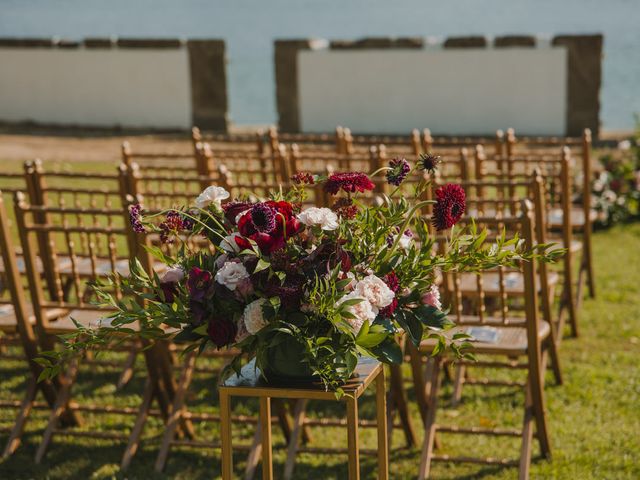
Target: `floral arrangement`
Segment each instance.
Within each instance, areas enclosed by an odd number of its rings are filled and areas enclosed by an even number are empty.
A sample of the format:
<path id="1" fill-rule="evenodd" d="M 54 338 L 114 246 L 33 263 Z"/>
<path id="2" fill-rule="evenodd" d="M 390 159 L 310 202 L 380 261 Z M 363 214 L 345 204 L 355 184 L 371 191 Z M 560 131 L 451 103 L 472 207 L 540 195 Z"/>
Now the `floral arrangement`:
<path id="1" fill-rule="evenodd" d="M 632 139 L 620 141 L 616 152 L 607 154 L 600 157 L 600 163 L 602 169 L 592 183 L 592 194 L 594 201 L 594 207 L 599 213 L 599 221 L 602 225 L 607 226 L 620 222 L 628 221 L 640 217 L 640 128 Z"/>
<path id="2" fill-rule="evenodd" d="M 116 279 L 129 294 L 122 300 L 111 296 L 109 282 L 95 287 L 102 302 L 116 309 L 108 326 L 92 330 L 79 330 L 73 341 L 67 341 L 66 356 L 105 340 L 114 334 L 139 335 L 148 338 L 170 337 L 175 341 L 188 343 L 187 350 L 212 346 L 217 349 L 234 348 L 238 353 L 228 368 L 236 371 L 251 357 L 269 380 L 284 376 L 294 380 L 312 377 L 340 395 L 340 387 L 353 373 L 360 356 L 369 356 L 388 363 L 403 361 L 400 338 L 403 334 L 416 345 L 430 335 L 438 339 L 436 352 L 450 346 L 460 356 L 468 355 L 464 333 L 446 341 L 442 331 L 451 325 L 439 295 L 438 280 L 440 271 L 478 271 L 542 255 L 552 257 L 543 244 L 527 251 L 517 237 L 509 240 L 503 236 L 490 245 L 486 240 L 487 232 L 479 232 L 472 223 L 466 230 L 453 228 L 465 212 L 465 192 L 459 185 L 449 184 L 436 189 L 434 201 L 420 201 L 429 185 L 425 171 L 434 171 L 439 159 L 425 155 L 414 169 L 404 158 L 392 159 L 388 166 L 370 175 L 360 172 L 334 173 L 326 177 L 301 172 L 293 177 L 290 190 L 275 192 L 269 200 L 230 199 L 230 193 L 218 186 L 207 187 L 191 205 L 154 215 L 146 214 L 139 205 L 130 206 L 131 226 L 136 232 L 156 232 L 164 243 L 173 244 L 174 256 L 161 247 L 148 248 L 151 254 L 166 267 L 161 275 L 146 273 L 139 263 L 132 263 L 129 277 Z M 331 208 L 303 207 L 309 185 L 319 185 L 334 198 Z M 372 178 L 380 173 L 395 190 L 389 195 L 381 195 L 376 202 L 364 202 L 364 195 L 376 188 Z M 422 174 L 411 195 L 400 191 L 404 180 L 411 174 Z M 448 242 L 445 254 L 434 247 L 439 236 Z M 195 247 L 192 239 L 206 240 L 206 246 Z M 429 218 L 422 213 L 429 204 L 434 212 Z M 136 332 L 129 327 L 136 321 L 139 327 Z"/>

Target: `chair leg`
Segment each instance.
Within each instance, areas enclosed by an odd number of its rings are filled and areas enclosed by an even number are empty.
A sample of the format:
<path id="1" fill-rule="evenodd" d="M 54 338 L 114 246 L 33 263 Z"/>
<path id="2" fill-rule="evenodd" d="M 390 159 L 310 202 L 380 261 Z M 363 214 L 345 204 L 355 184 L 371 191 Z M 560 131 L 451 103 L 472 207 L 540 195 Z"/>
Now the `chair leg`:
<path id="1" fill-rule="evenodd" d="M 152 380 L 147 380 L 144 390 L 143 399 L 138 411 L 135 422 L 129 437 L 128 443 L 121 461 L 120 468 L 123 472 L 127 470 L 133 458 L 137 451 L 144 426 L 148 417 L 151 404 L 156 392 Z"/>
<path id="2" fill-rule="evenodd" d="M 417 477 L 421 480 L 428 478 L 429 474 L 435 441 L 436 427 L 435 421 L 437 405 L 437 398 L 439 387 L 439 381 L 442 359 L 438 357 L 433 359 L 433 366 L 431 370 L 430 381 L 430 389 L 428 402 L 429 404 L 426 417 L 425 428 L 425 436 L 423 442 L 420 465 Z"/>
<path id="3" fill-rule="evenodd" d="M 519 469 L 519 480 L 528 480 L 531 461 L 534 420 L 534 413 L 530 385 L 528 380 L 525 392 L 525 403 L 522 436 L 522 440 Z"/>
<path id="4" fill-rule="evenodd" d="M 453 407 L 457 406 L 460 402 L 464 383 L 466 374 L 466 367 L 463 365 L 456 365 L 456 369 L 454 383 L 454 388 L 451 401 L 451 406 Z"/>
<path id="5" fill-rule="evenodd" d="M 138 353 L 138 345 L 133 346 L 126 359 L 123 370 L 120 375 L 116 388 L 118 390 L 120 390 L 126 386 L 133 376 L 134 370 L 135 361 Z"/>
<path id="6" fill-rule="evenodd" d="M 35 457 L 35 463 L 39 464 L 44 456 L 54 434 L 55 430 L 58 426 L 60 418 L 65 412 L 71 393 L 71 388 L 77 375 L 78 369 L 78 360 L 73 360 L 68 369 L 57 395 L 56 402 L 51 412 L 47 426 Z"/>
<path id="7" fill-rule="evenodd" d="M 244 480 L 252 480 L 255 476 L 255 472 L 259 463 L 261 456 L 262 450 L 262 446 L 261 425 L 259 422 L 256 427 L 256 428 L 247 460 L 245 469 Z"/>
<path id="8" fill-rule="evenodd" d="M 552 369 L 556 385 L 561 386 L 563 383 L 560 360 L 559 357 L 558 346 L 554 337 L 555 337 L 553 329 L 547 340 L 548 344 L 549 353 L 551 358 L 552 364 Z"/>
<path id="9" fill-rule="evenodd" d="M 417 444 L 417 438 L 411 420 L 408 409 L 408 404 L 404 387 L 401 365 L 392 364 L 390 367 L 390 382 L 389 399 L 387 407 L 387 427 L 388 445 L 391 445 L 391 439 L 393 431 L 393 426 L 394 410 L 397 409 L 405 436 L 407 447 L 411 447 Z"/>
<path id="10" fill-rule="evenodd" d="M 289 480 L 293 478 L 293 473 L 297 451 L 302 436 L 304 423 L 306 406 L 308 402 L 304 399 L 297 401 L 295 405 L 292 431 L 288 446 L 284 475 L 284 480 Z"/>
<path id="11" fill-rule="evenodd" d="M 185 398 L 186 392 L 191 382 L 193 373 L 195 366 L 195 352 L 189 352 L 186 357 L 183 369 L 177 384 L 170 416 L 165 426 L 165 430 L 158 455 L 155 465 L 155 470 L 160 473 L 164 469 L 171 445 L 171 443 L 174 439 L 181 418 L 184 411 Z"/>
<path id="12" fill-rule="evenodd" d="M 577 310 L 573 288 L 573 273 L 570 266 L 563 272 L 565 274 L 562 305 L 567 308 L 569 320 L 571 327 L 572 336 L 577 338 L 579 335 L 577 314 Z M 557 333 L 561 335 L 562 331 Z"/>
<path id="13" fill-rule="evenodd" d="M 7 443 L 2 456 L 3 459 L 8 457 L 14 453 L 20 444 L 23 430 L 31 410 L 34 404 L 38 389 L 36 378 L 32 376 L 28 379 L 27 390 L 20 407 L 19 413 L 13 428 L 12 429 Z"/>

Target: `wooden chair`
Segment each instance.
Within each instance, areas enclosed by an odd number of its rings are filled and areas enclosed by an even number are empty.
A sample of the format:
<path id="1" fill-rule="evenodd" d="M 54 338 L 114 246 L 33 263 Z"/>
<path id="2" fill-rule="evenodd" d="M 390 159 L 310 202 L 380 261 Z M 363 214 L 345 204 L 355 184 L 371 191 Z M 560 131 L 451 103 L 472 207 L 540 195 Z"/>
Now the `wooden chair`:
<path id="1" fill-rule="evenodd" d="M 25 268 L 32 300 L 38 341 L 41 349 L 47 351 L 54 350 L 57 335 L 76 331 L 75 321 L 89 328 L 98 325 L 110 310 L 91 304 L 92 291 L 87 281 L 94 281 L 112 272 L 128 273 L 128 260 L 137 254 L 145 266 L 151 264 L 147 257 L 128 225 L 126 209 L 29 205 L 24 195 L 17 192 L 14 204 L 17 225 L 25 258 Z M 122 462 L 127 465 L 137 448 L 142 430 L 154 398 L 158 401 L 161 415 L 166 419 L 170 414 L 173 386 L 162 369 L 171 363 L 167 353 L 159 343 L 144 350 L 148 376 L 140 409 L 120 408 L 92 403 L 80 406 L 72 398 L 72 388 L 76 383 L 80 365 L 77 359 L 70 362 L 65 372 L 56 376 L 55 380 L 60 386 L 42 441 L 36 453 L 36 464 L 41 461 L 54 435 L 60 433 L 101 438 L 130 440 Z M 60 428 L 61 419 L 69 412 L 80 409 L 96 413 L 134 415 L 136 419 L 130 436 L 117 432 L 99 432 Z M 43 262 L 44 269 L 54 268 L 50 275 L 42 275 L 37 262 L 37 246 L 42 235 L 50 248 L 51 262 Z M 63 274 L 56 268 L 56 259 L 60 255 L 70 259 L 69 278 L 65 283 Z M 121 299 L 124 293 L 116 280 L 113 294 Z M 51 277 L 54 284 L 52 288 L 45 288 L 42 283 Z M 67 282 L 71 285 L 66 292 L 64 286 Z M 78 221 L 78 216 L 83 216 L 83 222 Z"/>
<path id="2" fill-rule="evenodd" d="M 590 129 L 585 128 L 581 137 L 537 138 L 523 138 L 517 139 L 513 129 L 508 129 L 505 145 L 507 156 L 511 158 L 521 156 L 535 157 L 537 155 L 543 155 L 551 150 L 555 150 L 560 146 L 568 148 L 572 157 L 580 158 L 580 167 L 577 171 L 581 174 L 581 201 L 577 204 L 572 204 L 571 212 L 573 229 L 582 234 L 584 252 L 580 263 L 579 276 L 585 275 L 590 297 L 595 299 L 595 278 L 593 268 L 591 235 L 592 236 L 593 223 L 597 217 L 597 213 L 591 206 L 591 182 L 593 178 L 593 169 L 591 155 L 593 143 Z M 558 211 L 549 219 L 553 229 L 562 230 L 562 217 Z M 579 302 L 582 296 L 578 295 Z"/>
<path id="3" fill-rule="evenodd" d="M 524 387 L 525 395 L 522 430 L 468 426 L 445 426 L 436 424 L 436 416 L 442 364 L 446 361 L 442 354 L 430 360 L 426 376 L 422 373 L 420 355 L 430 355 L 435 343 L 429 340 L 422 342 L 419 353 L 414 350 L 412 361 L 415 374 L 416 394 L 427 407 L 425 414 L 425 434 L 419 471 L 419 479 L 428 478 L 432 461 L 463 462 L 504 466 L 519 466 L 519 479 L 528 479 L 532 452 L 532 441 L 535 427 L 542 455 L 546 458 L 551 458 L 549 434 L 546 418 L 543 380 L 548 350 L 553 344 L 550 325 L 540 320 L 538 298 L 536 294 L 536 262 L 520 262 L 525 281 L 525 296 L 524 315 L 516 318 L 505 303 L 496 309 L 487 309 L 484 303 L 483 283 L 484 273 L 478 274 L 476 302 L 471 306 L 465 305 L 455 274 L 444 273 L 445 303 L 450 301 L 456 326 L 454 332 L 473 332 L 470 327 L 496 333 L 495 341 L 487 340 L 474 342 L 473 353 L 492 359 L 475 362 L 476 366 L 508 368 L 527 371 L 527 382 L 504 382 L 505 385 Z M 519 461 L 492 457 L 473 457 L 467 454 L 459 457 L 435 455 L 434 450 L 436 432 L 447 434 L 483 435 L 521 438 L 521 451 Z M 490 218 L 477 219 L 484 225 L 496 230 L 505 225 L 519 224 L 525 244 L 529 249 L 534 243 L 534 218 L 530 202 L 524 200 L 522 204 L 520 217 Z M 475 330 L 475 335 L 479 335 L 479 330 Z M 514 361 L 515 356 L 522 361 Z M 506 361 L 498 360 L 505 357 Z"/>
<path id="4" fill-rule="evenodd" d="M 0 333 L 17 336 L 28 368 L 27 382 L 24 396 L 21 402 L 15 402 L 3 400 L 0 404 L 3 408 L 18 408 L 18 415 L 9 435 L 2 457 L 6 458 L 15 452 L 20 445 L 23 432 L 31 411 L 35 407 L 38 393 L 42 394 L 48 408 L 53 408 L 56 402 L 56 382 L 45 380 L 38 383 L 38 378 L 42 370 L 41 366 L 35 361 L 40 352 L 34 326 L 35 320 L 33 316 L 32 309 L 26 297 L 16 255 L 16 247 L 13 240 L 12 226 L 4 205 L 3 192 L 0 192 L 0 255 L 4 267 L 1 290 L 9 295 L 0 295 Z M 66 426 L 79 423 L 79 418 L 75 412 L 69 412 L 60 419 Z"/>

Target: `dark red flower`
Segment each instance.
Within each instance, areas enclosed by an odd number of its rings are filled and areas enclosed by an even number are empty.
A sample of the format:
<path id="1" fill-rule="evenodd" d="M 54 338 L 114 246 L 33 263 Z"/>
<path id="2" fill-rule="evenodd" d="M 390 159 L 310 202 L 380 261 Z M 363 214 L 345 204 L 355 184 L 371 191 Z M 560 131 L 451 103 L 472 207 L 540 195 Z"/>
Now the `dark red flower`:
<path id="1" fill-rule="evenodd" d="M 393 298 L 392 303 L 380 310 L 380 315 L 386 318 L 391 318 L 393 315 L 398 306 L 398 302 L 397 298 Z"/>
<path id="2" fill-rule="evenodd" d="M 336 242 L 332 240 L 327 240 L 319 245 L 309 256 L 304 259 L 305 269 L 310 276 L 314 272 L 320 274 L 324 274 L 329 272 L 340 263 L 340 269 L 344 272 L 350 272 L 352 265 L 352 261 L 349 254 L 342 246 L 340 242 Z"/>
<path id="3" fill-rule="evenodd" d="M 349 172 L 347 173 L 335 173 L 330 175 L 324 186 L 324 190 L 328 193 L 335 195 L 341 190 L 345 192 L 350 193 L 370 191 L 374 189 L 375 185 L 365 173 L 357 172 Z"/>
<path id="4" fill-rule="evenodd" d="M 265 294 L 270 297 L 279 297 L 283 308 L 296 309 L 299 307 L 303 293 L 303 286 L 305 283 L 305 277 L 302 275 L 293 275 L 288 275 L 283 283 L 280 283 L 280 280 L 274 276 L 269 279 L 265 287 Z"/>
<path id="5" fill-rule="evenodd" d="M 190 269 L 188 276 L 187 285 L 192 300 L 197 301 L 201 301 L 211 289 L 212 285 L 212 275 L 210 272 L 203 270 L 195 266 Z"/>
<path id="6" fill-rule="evenodd" d="M 353 204 L 353 200 L 350 198 L 340 198 L 332 205 L 331 209 L 336 212 L 339 216 L 350 220 L 356 217 L 358 211 L 358 207 Z"/>
<path id="7" fill-rule="evenodd" d="M 160 235 L 160 239 L 162 243 L 172 243 L 173 241 L 172 235 L 184 230 L 190 230 L 193 225 L 191 221 L 185 223 L 185 218 L 178 211 L 172 210 L 167 213 L 164 221 L 158 226 L 161 230 Z"/>
<path id="8" fill-rule="evenodd" d="M 389 288 L 389 289 L 393 291 L 394 293 L 398 291 L 400 286 L 399 284 L 399 280 L 397 276 L 394 271 L 392 271 L 386 275 L 383 279 L 383 280 Z"/>
<path id="9" fill-rule="evenodd" d="M 238 229 L 241 235 L 256 242 L 261 251 L 268 255 L 283 248 L 286 244 L 286 239 L 298 233 L 301 229 L 301 225 L 293 213 L 293 207 L 291 203 L 283 201 L 269 201 L 262 204 L 271 210 L 274 216 L 275 226 L 272 230 L 267 233 L 259 231 L 254 223 L 252 213 L 241 216 L 238 222 Z M 236 243 L 241 249 L 250 248 L 249 242 L 245 239 L 236 237 Z"/>
<path id="10" fill-rule="evenodd" d="M 388 183 L 395 186 L 399 186 L 404 180 L 410 171 L 410 166 L 406 159 L 398 157 L 389 161 L 389 167 L 392 169 L 387 171 L 386 177 Z"/>
<path id="11" fill-rule="evenodd" d="M 223 212 L 224 210 L 225 217 L 230 224 L 236 225 L 236 217 L 240 214 L 252 208 L 252 203 L 248 202 L 232 201 L 222 205 Z"/>
<path id="12" fill-rule="evenodd" d="M 449 229 L 459 221 L 465 211 L 466 205 L 466 195 L 464 190 L 459 184 L 448 184 L 441 187 L 436 190 L 436 203 L 433 209 L 433 224 L 438 231 Z"/>
<path id="13" fill-rule="evenodd" d="M 175 296 L 177 293 L 177 282 L 166 282 L 164 283 L 160 283 L 160 289 L 162 290 L 164 297 L 164 302 L 168 304 L 172 304 L 174 302 Z"/>
<path id="14" fill-rule="evenodd" d="M 255 229 L 260 232 L 265 233 L 270 233 L 275 229 L 276 225 L 275 213 L 274 209 L 268 206 L 264 203 L 258 203 L 253 206 L 250 211 L 251 220 Z"/>
<path id="15" fill-rule="evenodd" d="M 299 185 L 313 185 L 315 182 L 314 176 L 310 173 L 306 172 L 301 172 L 294 174 L 291 178 L 292 182 Z"/>
<path id="16" fill-rule="evenodd" d="M 209 319 L 209 325 L 207 330 L 209 337 L 217 348 L 222 348 L 231 344 L 235 341 L 237 330 L 237 326 L 235 322 L 223 317 L 213 317 Z"/>

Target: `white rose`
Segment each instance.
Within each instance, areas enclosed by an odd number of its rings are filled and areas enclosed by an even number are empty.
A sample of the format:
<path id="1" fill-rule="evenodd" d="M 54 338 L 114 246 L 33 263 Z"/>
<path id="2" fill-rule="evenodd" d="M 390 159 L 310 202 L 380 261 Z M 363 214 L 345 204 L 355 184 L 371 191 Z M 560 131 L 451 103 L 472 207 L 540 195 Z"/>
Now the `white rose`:
<path id="1" fill-rule="evenodd" d="M 323 230 L 329 231 L 337 229 L 339 227 L 337 214 L 328 208 L 311 207 L 298 214 L 297 219 L 306 226 L 318 226 Z"/>
<path id="2" fill-rule="evenodd" d="M 379 278 L 374 275 L 369 275 L 356 284 L 355 291 L 360 296 L 364 298 L 376 308 L 384 308 L 391 304 L 396 294 Z"/>
<path id="3" fill-rule="evenodd" d="M 268 322 L 265 319 L 263 313 L 263 305 L 268 301 L 265 299 L 259 299 L 254 301 L 246 306 L 243 315 L 243 319 L 246 329 L 250 334 L 254 335 L 267 325 Z"/>
<path id="4" fill-rule="evenodd" d="M 241 263 L 231 262 L 225 262 L 223 266 L 217 272 L 215 276 L 216 282 L 227 287 L 229 290 L 234 291 L 240 282 L 248 278 L 249 274 L 246 269 Z"/>
<path id="5" fill-rule="evenodd" d="M 184 270 L 180 267 L 171 267 L 165 271 L 163 275 L 160 280 L 161 283 L 176 283 L 183 279 L 185 274 Z"/>
<path id="6" fill-rule="evenodd" d="M 229 253 L 237 253 L 241 250 L 234 239 L 238 237 L 241 238 L 243 237 L 239 234 L 235 232 L 223 238 L 219 245 L 222 250 Z"/>
<path id="7" fill-rule="evenodd" d="M 342 297 L 336 304 L 337 306 L 348 300 L 357 299 L 362 300 L 358 303 L 347 307 L 346 310 L 352 314 L 356 318 L 347 318 L 346 320 L 350 325 L 356 335 L 360 330 L 365 321 L 372 322 L 376 317 L 378 313 L 378 309 L 355 291 L 354 291 Z"/>
<path id="8" fill-rule="evenodd" d="M 217 204 L 219 207 L 223 199 L 224 200 L 230 197 L 230 193 L 223 188 L 216 186 L 209 186 L 197 197 L 196 202 L 196 206 L 201 209 L 206 207 L 213 203 Z"/>

